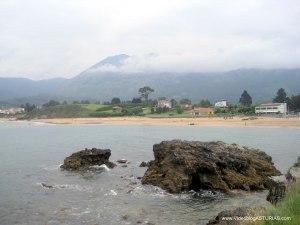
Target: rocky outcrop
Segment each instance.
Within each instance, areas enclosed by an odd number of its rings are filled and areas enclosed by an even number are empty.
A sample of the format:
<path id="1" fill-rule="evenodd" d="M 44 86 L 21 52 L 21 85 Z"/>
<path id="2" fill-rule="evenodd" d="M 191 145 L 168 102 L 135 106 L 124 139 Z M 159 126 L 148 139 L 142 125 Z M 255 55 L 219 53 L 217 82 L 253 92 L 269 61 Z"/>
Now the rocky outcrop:
<path id="1" fill-rule="evenodd" d="M 70 170 L 85 170 L 92 166 L 99 166 L 104 164 L 108 167 L 111 168 L 115 166 L 115 164 L 109 161 L 109 157 L 111 156 L 111 150 L 107 149 L 99 149 L 93 148 L 91 149 L 87 149 L 74 153 L 68 157 L 64 160 L 64 164 L 60 167 L 63 169 Z"/>
<path id="2" fill-rule="evenodd" d="M 256 207 L 252 208 L 246 207 L 240 207 L 233 210 L 228 210 L 220 212 L 215 219 L 210 220 L 207 224 L 208 225 L 235 225 L 244 224 L 248 222 L 254 222 L 249 219 L 252 217 L 261 216 L 265 209 L 262 207 Z"/>
<path id="3" fill-rule="evenodd" d="M 179 193 L 187 190 L 212 189 L 227 192 L 232 189 L 257 190 L 266 188 L 266 179 L 270 176 L 280 175 L 280 173 L 273 165 L 271 157 L 265 153 L 258 150 L 240 146 L 233 144 L 229 145 L 222 142 L 209 142 L 189 141 L 174 140 L 170 141 L 164 141 L 153 146 L 154 160 L 145 173 L 142 179 L 142 183 L 158 186 L 172 193 Z"/>
<path id="4" fill-rule="evenodd" d="M 267 196 L 267 201 L 268 201 L 274 205 L 275 205 L 282 200 L 286 195 L 287 190 L 288 192 L 289 187 L 295 183 L 298 183 L 300 179 L 300 157 L 298 157 L 298 159 L 296 163 L 291 167 L 285 175 L 286 176 L 271 177 L 271 178 L 267 180 L 267 184 L 269 191 L 268 195 Z"/>
<path id="5" fill-rule="evenodd" d="M 297 161 L 295 163 L 288 171 L 286 175 L 286 177 L 287 181 L 291 183 L 298 182 L 300 181 L 300 157 L 298 157 Z"/>
<path id="6" fill-rule="evenodd" d="M 269 190 L 269 192 L 267 196 L 267 201 L 268 201 L 274 205 L 275 205 L 285 197 L 287 188 L 287 184 L 288 184 L 285 178 L 285 176 L 281 175 L 283 176 L 273 177 L 269 178 L 266 183 L 266 185 Z"/>

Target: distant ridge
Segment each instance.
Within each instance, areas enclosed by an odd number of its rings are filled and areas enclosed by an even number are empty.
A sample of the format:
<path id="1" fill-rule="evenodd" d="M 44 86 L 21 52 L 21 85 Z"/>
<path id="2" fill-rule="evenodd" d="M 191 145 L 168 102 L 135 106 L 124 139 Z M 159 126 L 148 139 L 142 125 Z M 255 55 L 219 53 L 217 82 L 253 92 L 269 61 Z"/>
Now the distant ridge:
<path id="1" fill-rule="evenodd" d="M 226 99 L 232 102 L 237 102 L 243 90 L 246 89 L 252 97 L 254 102 L 270 101 L 274 96 L 277 90 L 282 87 L 286 90 L 289 95 L 300 93 L 300 69 L 241 69 L 224 72 L 208 73 L 189 73 L 157 72 L 121 73 L 117 71 L 104 72 L 96 69 L 107 66 L 121 67 L 124 62 L 131 57 L 125 54 L 115 55 L 108 57 L 84 71 L 77 76 L 71 79 L 57 78 L 53 79 L 36 81 L 24 78 L 0 78 L 0 104 L 18 104 L 26 102 L 30 102 L 40 104 L 52 98 L 59 100 L 86 100 L 107 101 L 115 97 L 119 97 L 123 100 L 129 100 L 138 95 L 138 89 L 146 84 L 151 87 L 156 91 L 150 97 L 154 98 L 163 96 L 176 99 L 189 98 L 196 103 L 202 99 L 208 99 L 213 102 L 222 99 Z"/>

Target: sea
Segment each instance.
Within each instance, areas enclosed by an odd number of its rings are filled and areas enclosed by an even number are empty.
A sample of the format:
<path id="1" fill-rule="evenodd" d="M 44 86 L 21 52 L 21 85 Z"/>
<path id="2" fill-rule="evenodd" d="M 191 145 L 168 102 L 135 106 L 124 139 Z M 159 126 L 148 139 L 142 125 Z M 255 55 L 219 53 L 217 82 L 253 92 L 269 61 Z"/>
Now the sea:
<path id="1" fill-rule="evenodd" d="M 153 159 L 153 145 L 162 141 L 176 139 L 206 141 L 223 141 L 227 143 L 234 143 L 260 149 L 271 155 L 277 168 L 284 173 L 294 162 L 300 154 L 300 128 L 262 127 L 233 127 L 207 126 L 111 125 L 60 125 L 23 121 L 6 121 L 0 123 L 0 224 L 7 225 L 15 224 L 46 225 L 75 225 L 79 224 L 98 225 L 133 224 L 178 225 L 204 225 L 221 211 L 235 208 L 241 206 L 270 206 L 266 199 L 267 191 L 252 192 L 234 191 L 231 195 L 206 190 L 194 191 L 178 194 L 170 194 L 159 188 L 149 185 L 142 185 L 139 178 L 144 174 L 146 168 L 139 167 L 141 162 Z M 63 162 L 64 158 L 77 151 L 91 147 L 111 149 L 112 153 L 110 160 L 127 159 L 129 162 L 125 168 L 120 165 L 112 169 L 102 166 L 82 173 L 63 171 L 59 168 Z"/>

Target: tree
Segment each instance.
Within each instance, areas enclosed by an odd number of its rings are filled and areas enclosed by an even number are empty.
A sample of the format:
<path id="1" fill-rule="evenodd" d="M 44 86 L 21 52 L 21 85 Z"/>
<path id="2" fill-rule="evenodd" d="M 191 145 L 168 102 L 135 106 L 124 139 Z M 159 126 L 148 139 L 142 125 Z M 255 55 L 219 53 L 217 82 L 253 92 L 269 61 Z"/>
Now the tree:
<path id="1" fill-rule="evenodd" d="M 31 105 L 30 103 L 26 103 L 26 104 L 21 106 L 23 109 L 24 107 L 25 112 L 29 113 L 29 112 L 33 111 L 36 107 L 37 106 L 33 104 Z"/>
<path id="2" fill-rule="evenodd" d="M 287 95 L 284 89 L 282 88 L 281 88 L 277 91 L 277 95 L 276 96 L 273 100 L 274 103 L 283 103 L 288 101 L 289 99 L 287 96 Z"/>
<path id="3" fill-rule="evenodd" d="M 90 101 L 88 100 L 81 100 L 81 104 L 90 104 Z"/>
<path id="4" fill-rule="evenodd" d="M 176 108 L 176 112 L 179 114 L 181 114 L 185 111 L 180 107 L 182 106 L 177 105 Z"/>
<path id="5" fill-rule="evenodd" d="M 296 111 L 299 112 L 300 110 L 300 94 L 299 94 L 295 96 L 292 96 L 290 99 L 290 110 Z"/>
<path id="6" fill-rule="evenodd" d="M 50 100 L 50 101 L 44 104 L 43 103 L 43 107 L 50 107 L 58 105 L 60 105 L 60 102 L 54 100 Z"/>
<path id="7" fill-rule="evenodd" d="M 252 98 L 245 89 L 241 96 L 239 100 L 239 103 L 243 105 L 243 106 L 250 107 L 252 104 Z"/>
<path id="8" fill-rule="evenodd" d="M 175 99 L 171 99 L 171 107 L 174 108 L 178 105 L 178 103 Z"/>
<path id="9" fill-rule="evenodd" d="M 199 105 L 202 107 L 210 107 L 211 105 L 210 101 L 208 99 L 205 99 L 201 100 L 201 101 Z"/>
<path id="10" fill-rule="evenodd" d="M 145 86 L 141 88 L 140 87 L 139 91 L 138 91 L 142 98 L 144 98 L 147 103 L 148 101 L 149 94 L 150 94 L 154 92 L 154 89 L 153 89 L 148 86 Z"/>
<path id="11" fill-rule="evenodd" d="M 191 100 L 190 100 L 186 98 L 181 100 L 180 99 L 180 104 L 183 105 L 190 105 L 191 104 Z"/>
<path id="12" fill-rule="evenodd" d="M 119 105 L 121 102 L 120 98 L 116 97 L 115 97 L 111 100 L 111 104 L 114 105 Z"/>
<path id="13" fill-rule="evenodd" d="M 142 102 L 141 98 L 133 98 L 131 102 L 135 104 L 137 104 L 142 103 Z"/>

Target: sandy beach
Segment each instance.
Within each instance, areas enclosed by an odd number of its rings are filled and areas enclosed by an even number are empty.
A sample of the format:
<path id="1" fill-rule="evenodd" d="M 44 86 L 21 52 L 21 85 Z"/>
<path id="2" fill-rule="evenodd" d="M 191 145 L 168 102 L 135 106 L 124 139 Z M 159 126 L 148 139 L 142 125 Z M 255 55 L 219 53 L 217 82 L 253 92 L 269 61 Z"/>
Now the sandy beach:
<path id="1" fill-rule="evenodd" d="M 300 117 L 288 118 L 277 118 L 263 117 L 259 117 L 255 119 L 250 119 L 246 117 L 234 117 L 230 119 L 219 118 L 215 117 L 209 118 L 158 118 L 136 117 L 110 117 L 106 118 L 65 118 L 43 119 L 37 119 L 31 121 L 48 123 L 55 124 L 116 124 L 125 125 L 130 124 L 153 125 L 184 125 L 207 126 L 260 126 L 281 127 L 300 127 Z"/>

